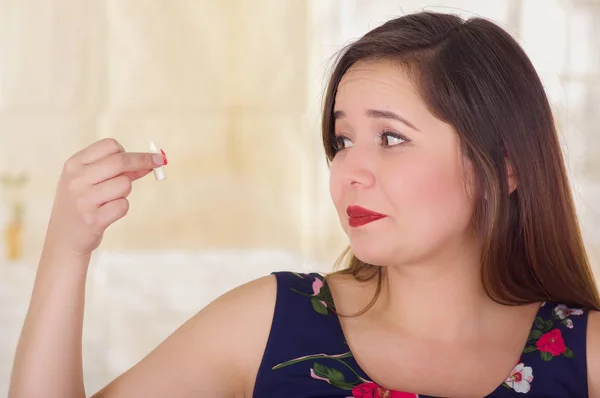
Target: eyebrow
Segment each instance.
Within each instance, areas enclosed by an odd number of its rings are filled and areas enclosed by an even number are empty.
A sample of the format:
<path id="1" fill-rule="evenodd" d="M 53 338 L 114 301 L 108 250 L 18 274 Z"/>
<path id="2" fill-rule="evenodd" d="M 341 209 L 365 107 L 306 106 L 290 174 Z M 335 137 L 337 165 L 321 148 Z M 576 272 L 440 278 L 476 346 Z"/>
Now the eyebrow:
<path id="1" fill-rule="evenodd" d="M 391 111 L 387 111 L 371 109 L 368 109 L 365 113 L 367 117 L 378 118 L 389 119 L 397 121 L 402 123 L 415 130 L 421 132 L 415 125 L 399 115 Z M 334 119 L 335 120 L 346 117 L 347 116 L 344 111 L 338 110 L 333 113 Z"/>

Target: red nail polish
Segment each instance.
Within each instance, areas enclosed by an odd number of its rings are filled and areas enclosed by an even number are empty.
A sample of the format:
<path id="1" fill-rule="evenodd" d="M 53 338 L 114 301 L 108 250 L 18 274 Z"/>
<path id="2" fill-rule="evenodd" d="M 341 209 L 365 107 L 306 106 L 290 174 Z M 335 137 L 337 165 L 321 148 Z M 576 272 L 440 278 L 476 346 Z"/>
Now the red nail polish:
<path id="1" fill-rule="evenodd" d="M 167 157 L 165 153 L 161 148 L 160 151 L 162 155 L 164 163 L 164 165 L 167 165 L 168 163 Z"/>

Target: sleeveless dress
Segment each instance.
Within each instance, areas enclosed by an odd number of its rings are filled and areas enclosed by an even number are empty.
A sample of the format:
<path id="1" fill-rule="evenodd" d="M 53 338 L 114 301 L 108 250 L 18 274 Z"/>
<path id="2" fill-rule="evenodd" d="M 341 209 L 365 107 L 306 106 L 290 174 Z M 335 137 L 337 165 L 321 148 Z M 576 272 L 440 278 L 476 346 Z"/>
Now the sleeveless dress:
<path id="1" fill-rule="evenodd" d="M 356 362 L 345 340 L 339 319 L 331 310 L 335 308 L 329 288 L 321 275 L 315 273 L 303 274 L 288 272 L 276 272 L 277 284 L 277 298 L 272 326 L 255 384 L 253 397 L 261 398 L 435 398 L 412 393 L 387 390 L 375 384 Z M 588 397 L 586 349 L 587 310 L 568 307 L 562 304 L 546 302 L 539 309 L 520 359 L 506 379 L 489 397 L 495 398 L 538 397 L 550 398 Z"/>

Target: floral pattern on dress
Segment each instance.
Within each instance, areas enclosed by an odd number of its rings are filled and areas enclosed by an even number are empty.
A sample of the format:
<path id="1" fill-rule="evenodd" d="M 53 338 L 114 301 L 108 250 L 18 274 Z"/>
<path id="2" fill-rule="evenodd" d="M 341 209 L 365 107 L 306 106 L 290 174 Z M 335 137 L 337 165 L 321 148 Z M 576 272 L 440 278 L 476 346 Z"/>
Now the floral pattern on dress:
<path id="1" fill-rule="evenodd" d="M 533 380 L 533 372 L 532 368 L 524 365 L 524 363 L 520 362 L 513 369 L 510 374 L 508 378 L 504 381 L 503 386 L 513 389 L 516 393 L 528 393 L 531 387 L 531 383 Z"/>
<path id="2" fill-rule="evenodd" d="M 535 319 L 533 327 L 529 335 L 526 346 L 523 351 L 523 354 L 539 351 L 542 360 L 547 361 L 551 361 L 554 357 L 562 356 L 572 359 L 575 355 L 571 349 L 566 346 L 561 331 L 555 323 L 557 321 L 572 330 L 573 323 L 569 316 L 574 315 L 582 315 L 584 310 L 571 308 L 559 303 L 552 311 L 552 315 L 551 319 L 544 319 L 538 315 Z"/>
<path id="3" fill-rule="evenodd" d="M 290 289 L 296 293 L 309 297 L 313 309 L 318 313 L 322 315 L 329 315 L 330 310 L 335 311 L 335 307 L 333 303 L 333 299 L 328 285 L 324 284 L 323 280 L 313 276 L 314 280 L 312 283 L 312 292 L 311 294 L 299 291 L 293 288 Z M 296 277 L 303 278 L 303 276 L 299 274 L 295 273 Z"/>
<path id="4" fill-rule="evenodd" d="M 570 308 L 563 304 L 559 304 L 554 308 L 553 312 L 553 316 L 558 318 L 567 328 L 572 329 L 573 327 L 573 323 L 569 316 L 574 315 L 576 316 L 585 314 L 582 309 L 574 308 Z"/>
<path id="5" fill-rule="evenodd" d="M 352 395 L 350 398 L 419 398 L 418 394 L 388 390 L 371 381 L 360 376 L 345 359 L 352 357 L 352 352 L 335 355 L 321 354 L 310 355 L 297 358 L 276 365 L 273 370 L 279 369 L 305 361 L 315 361 L 310 371 L 310 377 L 314 379 L 323 381 L 341 389 L 351 391 Z M 333 367 L 328 367 L 317 360 L 332 360 L 343 366 L 351 371 L 355 377 L 354 380 L 347 380 L 341 371 Z"/>
<path id="6" fill-rule="evenodd" d="M 569 329 L 573 329 L 573 323 L 570 317 L 585 314 L 582 309 L 570 308 L 563 304 L 553 307 L 551 319 L 545 319 L 538 314 L 535 319 L 520 359 L 499 388 L 504 387 L 521 394 L 530 393 L 534 377 L 533 367 L 526 365 L 523 357 L 537 351 L 543 361 L 550 361 L 556 357 L 561 356 L 571 359 L 575 357 L 574 352 L 566 346 L 561 331 L 555 323 L 560 323 Z M 361 376 L 346 360 L 353 357 L 352 352 L 348 351 L 341 354 L 313 354 L 289 360 L 276 365 L 271 369 L 276 370 L 302 362 L 309 361 L 314 361 L 309 376 L 314 379 L 323 381 L 343 390 L 351 391 L 352 396 L 347 398 L 419 398 L 419 394 L 388 390 Z M 335 307 L 329 286 L 321 279 L 311 275 L 314 279 L 311 284 L 312 292 L 308 293 L 291 288 L 296 293 L 309 297 L 313 310 L 321 315 L 327 315 L 331 312 L 335 313 Z M 338 369 L 323 364 L 324 360 L 332 361 L 342 368 L 351 372 L 354 377 L 350 380 Z M 302 275 L 294 274 L 298 277 L 304 279 Z M 542 308 L 548 303 L 542 303 Z"/>
<path id="7" fill-rule="evenodd" d="M 375 383 L 371 382 L 366 382 L 356 387 L 352 390 L 353 398 L 418 398 L 418 394 L 393 391 L 387 390 L 383 388 Z"/>
<path id="8" fill-rule="evenodd" d="M 302 362 L 309 361 L 314 361 L 313 365 L 310 369 L 310 377 L 314 379 L 323 381 L 341 389 L 351 391 L 352 396 L 348 398 L 418 398 L 418 394 L 388 390 L 369 380 L 361 376 L 345 359 L 353 357 L 352 353 L 349 351 L 341 354 L 324 354 L 324 353 L 309 355 L 289 360 L 275 366 L 271 369 L 276 370 Z M 333 300 L 328 284 L 325 284 L 323 280 L 317 277 L 313 277 L 314 279 L 311 284 L 312 292 L 308 293 L 291 288 L 293 292 L 309 297 L 313 310 L 321 315 L 329 315 L 331 311 L 335 311 Z M 325 361 L 333 362 L 352 373 L 353 379 L 347 380 L 345 375 L 337 368 L 324 365 Z M 304 279 L 302 275 L 294 274 L 298 277 Z"/>

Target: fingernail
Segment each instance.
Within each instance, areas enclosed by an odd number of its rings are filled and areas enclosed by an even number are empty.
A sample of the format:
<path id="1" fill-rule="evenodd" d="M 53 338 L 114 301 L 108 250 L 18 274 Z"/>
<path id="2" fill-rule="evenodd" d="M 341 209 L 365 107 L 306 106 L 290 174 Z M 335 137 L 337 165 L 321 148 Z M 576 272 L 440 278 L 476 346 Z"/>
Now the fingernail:
<path id="1" fill-rule="evenodd" d="M 169 164 L 168 163 L 167 157 L 165 153 L 161 148 L 160 151 L 162 155 L 164 164 L 165 165 Z"/>
<path id="2" fill-rule="evenodd" d="M 153 162 L 157 165 L 161 166 L 165 163 L 161 154 L 154 154 L 152 157 Z"/>

